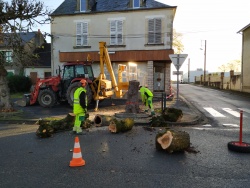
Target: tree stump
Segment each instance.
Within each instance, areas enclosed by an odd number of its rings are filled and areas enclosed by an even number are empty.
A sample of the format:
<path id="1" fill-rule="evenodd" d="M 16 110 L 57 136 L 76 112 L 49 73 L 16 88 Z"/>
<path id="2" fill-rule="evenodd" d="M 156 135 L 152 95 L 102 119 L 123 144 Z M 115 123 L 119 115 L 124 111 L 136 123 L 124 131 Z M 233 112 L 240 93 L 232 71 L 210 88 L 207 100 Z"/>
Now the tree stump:
<path id="1" fill-rule="evenodd" d="M 109 126 L 110 122 L 113 118 L 113 116 L 106 115 L 102 115 L 98 114 L 94 117 L 94 126 L 98 127 L 103 126 Z"/>
<path id="2" fill-rule="evenodd" d="M 131 80 L 133 81 L 129 81 L 129 86 L 127 94 L 127 100 L 125 110 L 126 113 L 139 113 L 140 110 L 138 100 L 138 96 L 139 82 L 135 80 Z"/>
<path id="3" fill-rule="evenodd" d="M 159 150 L 163 150 L 169 152 L 167 153 L 179 152 L 187 150 L 189 147 L 190 149 L 190 137 L 188 133 L 184 131 L 178 131 L 170 130 L 166 130 L 166 131 L 162 133 L 158 133 L 156 136 L 156 149 Z"/>
<path id="4" fill-rule="evenodd" d="M 114 119 L 110 122 L 109 129 L 110 132 L 113 133 L 125 132 L 132 129 L 132 128 L 134 124 L 134 119 L 130 118 L 125 118 L 124 120 L 120 120 Z"/>

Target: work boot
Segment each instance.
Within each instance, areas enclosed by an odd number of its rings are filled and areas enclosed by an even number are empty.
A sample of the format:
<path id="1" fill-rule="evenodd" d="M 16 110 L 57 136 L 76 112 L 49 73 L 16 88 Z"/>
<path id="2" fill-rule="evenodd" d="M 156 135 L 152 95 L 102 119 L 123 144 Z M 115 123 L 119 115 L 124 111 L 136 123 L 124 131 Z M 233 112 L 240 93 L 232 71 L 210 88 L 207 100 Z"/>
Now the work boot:
<path id="1" fill-rule="evenodd" d="M 82 135 L 83 133 L 82 132 L 82 128 L 81 127 L 77 127 L 76 130 L 76 134 L 78 135 Z"/>

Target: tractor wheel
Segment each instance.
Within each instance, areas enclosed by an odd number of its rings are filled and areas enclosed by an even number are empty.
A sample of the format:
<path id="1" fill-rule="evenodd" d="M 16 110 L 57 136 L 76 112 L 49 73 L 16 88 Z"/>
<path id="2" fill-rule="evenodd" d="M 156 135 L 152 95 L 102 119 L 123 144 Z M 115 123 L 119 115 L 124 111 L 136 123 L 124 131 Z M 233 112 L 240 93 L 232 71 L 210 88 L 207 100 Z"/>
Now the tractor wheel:
<path id="1" fill-rule="evenodd" d="M 39 91 L 38 101 L 41 106 L 44 107 L 51 107 L 55 106 L 56 102 L 57 102 L 57 98 L 55 92 L 53 90 L 49 89 L 47 89 Z"/>
<path id="2" fill-rule="evenodd" d="M 73 102 L 74 94 L 75 90 L 79 87 L 79 82 L 74 82 L 76 83 L 71 84 L 68 88 L 66 96 L 67 96 L 67 100 L 70 105 L 73 106 Z M 86 87 L 88 100 L 88 105 L 92 100 L 93 96 L 90 88 L 88 84 Z"/>

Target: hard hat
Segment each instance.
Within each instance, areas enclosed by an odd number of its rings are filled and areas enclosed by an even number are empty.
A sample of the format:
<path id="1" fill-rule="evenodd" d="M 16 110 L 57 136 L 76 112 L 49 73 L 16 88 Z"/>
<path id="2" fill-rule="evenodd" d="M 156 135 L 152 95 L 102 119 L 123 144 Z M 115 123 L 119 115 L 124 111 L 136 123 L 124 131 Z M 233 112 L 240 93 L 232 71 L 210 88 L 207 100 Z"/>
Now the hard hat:
<path id="1" fill-rule="evenodd" d="M 88 82 L 84 79 L 80 80 L 80 82 L 82 85 L 86 85 L 87 83 Z"/>

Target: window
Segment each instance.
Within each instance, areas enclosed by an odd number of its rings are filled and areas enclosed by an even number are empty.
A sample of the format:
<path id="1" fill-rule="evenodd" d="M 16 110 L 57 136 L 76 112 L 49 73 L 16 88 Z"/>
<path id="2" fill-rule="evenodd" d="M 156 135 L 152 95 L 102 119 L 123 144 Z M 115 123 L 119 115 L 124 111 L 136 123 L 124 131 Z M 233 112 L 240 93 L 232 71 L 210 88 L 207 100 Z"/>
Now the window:
<path id="1" fill-rule="evenodd" d="M 76 46 L 87 46 L 88 44 L 88 22 L 78 22 L 76 25 Z"/>
<path id="2" fill-rule="evenodd" d="M 87 1 L 85 0 L 80 0 L 80 10 L 81 12 L 85 12 L 87 9 Z"/>
<path id="3" fill-rule="evenodd" d="M 112 20 L 110 23 L 110 45 L 122 45 L 123 43 L 123 21 L 119 20 Z"/>
<path id="4" fill-rule="evenodd" d="M 152 18 L 154 19 L 149 19 L 148 22 L 148 44 L 161 44 L 162 42 L 162 33 L 161 35 L 162 27 L 162 20 L 159 18 Z"/>
<path id="5" fill-rule="evenodd" d="M 5 62 L 6 63 L 12 63 L 13 61 L 13 57 L 12 59 L 13 55 L 12 51 L 1 51 L 0 53 L 1 57 Z"/>
<path id="6" fill-rule="evenodd" d="M 133 0 L 133 8 L 139 8 L 140 6 L 140 0 Z"/>

